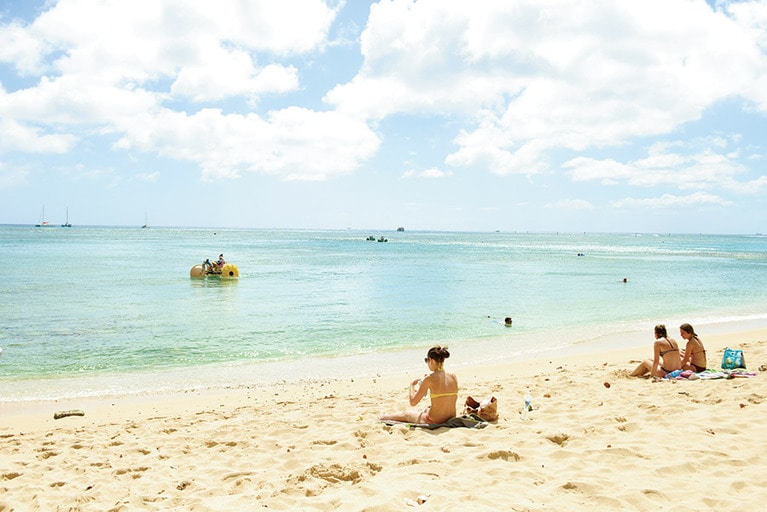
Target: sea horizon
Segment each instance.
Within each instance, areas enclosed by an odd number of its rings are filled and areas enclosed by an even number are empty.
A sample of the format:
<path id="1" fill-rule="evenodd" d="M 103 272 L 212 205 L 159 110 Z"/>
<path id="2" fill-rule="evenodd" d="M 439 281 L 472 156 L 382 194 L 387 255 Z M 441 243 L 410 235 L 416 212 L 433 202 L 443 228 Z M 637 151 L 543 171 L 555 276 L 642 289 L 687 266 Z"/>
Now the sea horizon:
<path id="1" fill-rule="evenodd" d="M 242 226 L 204 226 L 182 225 L 150 225 L 145 227 L 138 223 L 134 224 L 71 224 L 71 226 L 64 226 L 58 223 L 49 223 L 44 226 L 40 226 L 33 223 L 0 223 L 0 228 L 59 228 L 64 227 L 71 228 L 100 229 L 171 229 L 207 230 L 266 231 L 309 232 L 344 232 L 348 231 L 359 232 L 375 232 L 388 233 L 393 232 L 406 233 L 488 234 L 494 233 L 507 234 L 576 235 L 624 235 L 657 236 L 675 235 L 686 236 L 746 236 L 767 237 L 767 233 L 757 232 L 680 231 L 598 231 L 580 230 L 576 231 L 558 230 L 512 230 L 491 228 L 480 230 L 418 228 L 418 229 L 407 228 L 403 226 L 371 227 L 264 227 Z M 397 229 L 403 227 L 402 232 Z"/>

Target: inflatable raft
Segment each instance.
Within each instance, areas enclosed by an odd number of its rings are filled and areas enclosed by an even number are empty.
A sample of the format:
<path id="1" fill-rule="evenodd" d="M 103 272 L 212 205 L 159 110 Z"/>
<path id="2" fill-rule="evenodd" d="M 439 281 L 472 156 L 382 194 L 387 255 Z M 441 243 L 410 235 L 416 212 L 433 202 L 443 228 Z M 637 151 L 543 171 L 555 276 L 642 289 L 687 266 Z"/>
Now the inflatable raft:
<path id="1" fill-rule="evenodd" d="M 227 263 L 220 267 L 214 264 L 210 265 L 200 264 L 194 265 L 190 270 L 190 277 L 195 278 L 215 277 L 224 278 L 239 278 L 239 271 L 237 266 L 231 263 Z"/>

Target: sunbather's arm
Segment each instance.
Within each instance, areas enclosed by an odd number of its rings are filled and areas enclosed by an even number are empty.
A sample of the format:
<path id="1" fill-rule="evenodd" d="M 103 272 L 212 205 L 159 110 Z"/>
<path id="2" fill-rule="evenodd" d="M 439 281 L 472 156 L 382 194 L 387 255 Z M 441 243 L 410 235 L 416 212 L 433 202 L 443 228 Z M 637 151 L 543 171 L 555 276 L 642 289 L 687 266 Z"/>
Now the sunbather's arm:
<path id="1" fill-rule="evenodd" d="M 410 405 L 413 406 L 417 405 L 423 397 L 429 388 L 430 383 L 429 379 L 432 377 L 428 376 L 423 379 L 415 379 L 410 383 L 409 396 Z M 416 385 L 418 387 L 416 390 Z"/>

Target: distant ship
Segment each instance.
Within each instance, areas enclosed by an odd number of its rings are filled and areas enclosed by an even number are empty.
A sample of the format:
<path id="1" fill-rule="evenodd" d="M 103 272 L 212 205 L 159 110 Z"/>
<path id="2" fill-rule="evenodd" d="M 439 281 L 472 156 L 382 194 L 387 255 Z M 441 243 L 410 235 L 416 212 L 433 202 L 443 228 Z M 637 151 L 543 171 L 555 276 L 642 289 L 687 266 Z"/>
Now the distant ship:
<path id="1" fill-rule="evenodd" d="M 396 231 L 400 232 L 404 232 L 405 231 L 404 227 L 398 227 Z"/>

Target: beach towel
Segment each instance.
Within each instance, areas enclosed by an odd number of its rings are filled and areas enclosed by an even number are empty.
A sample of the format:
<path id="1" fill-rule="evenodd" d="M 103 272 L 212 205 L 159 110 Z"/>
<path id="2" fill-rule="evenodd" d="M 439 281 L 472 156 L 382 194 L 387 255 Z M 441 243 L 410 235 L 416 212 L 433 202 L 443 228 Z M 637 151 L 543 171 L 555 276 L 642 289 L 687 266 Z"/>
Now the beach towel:
<path id="1" fill-rule="evenodd" d="M 744 369 L 735 369 L 731 370 L 723 370 L 728 376 L 728 378 L 745 378 L 754 377 L 757 375 L 755 372 L 751 372 Z"/>
<path id="2" fill-rule="evenodd" d="M 390 420 L 381 420 L 381 422 L 389 426 L 398 425 L 405 425 L 411 428 L 422 428 L 432 430 L 444 427 L 447 428 L 457 428 L 461 427 L 478 429 L 479 428 L 485 428 L 489 423 L 475 414 L 470 414 L 452 418 L 443 423 L 435 424 L 417 423 L 413 423 Z"/>
<path id="3" fill-rule="evenodd" d="M 689 370 L 682 371 L 678 370 L 670 373 L 665 376 L 664 379 L 673 380 L 706 380 L 725 379 L 756 377 L 756 372 L 750 372 L 744 369 L 722 370 L 707 369 L 701 372 L 695 373 Z"/>

